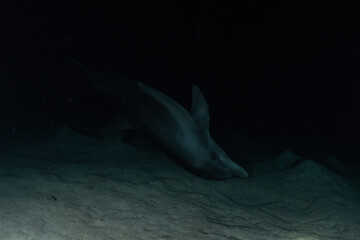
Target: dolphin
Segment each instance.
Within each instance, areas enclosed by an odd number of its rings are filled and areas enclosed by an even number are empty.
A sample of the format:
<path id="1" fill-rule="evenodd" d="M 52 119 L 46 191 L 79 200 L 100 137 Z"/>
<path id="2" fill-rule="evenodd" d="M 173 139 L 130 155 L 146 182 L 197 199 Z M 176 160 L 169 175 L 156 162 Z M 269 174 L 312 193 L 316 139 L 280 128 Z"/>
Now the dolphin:
<path id="1" fill-rule="evenodd" d="M 103 91 L 116 102 L 120 109 L 119 113 L 126 121 L 130 127 L 157 143 L 165 153 L 169 155 L 182 166 L 191 172 L 201 177 L 220 180 L 235 177 L 245 178 L 249 175 L 246 170 L 231 160 L 228 156 L 212 138 L 209 131 L 209 127 L 210 119 L 208 105 L 203 95 L 197 85 L 192 84 L 192 103 L 190 112 L 173 99 L 161 92 L 141 82 L 127 78 L 105 75 L 96 75 L 91 81 L 95 89 Z"/>
<path id="2" fill-rule="evenodd" d="M 239 177 L 248 177 L 247 171 L 231 160 L 227 155 L 213 139 L 210 134 L 209 129 L 209 124 L 210 120 L 207 102 L 196 84 L 192 84 L 192 100 L 191 113 L 174 100 L 166 95 L 154 89 L 143 83 L 139 83 L 139 87 L 146 95 L 156 107 L 152 108 L 146 104 L 141 105 L 133 116 L 133 110 L 128 111 L 132 118 L 145 134 L 153 138 L 183 166 L 190 171 L 202 177 L 213 179 L 226 179 L 234 176 Z"/>

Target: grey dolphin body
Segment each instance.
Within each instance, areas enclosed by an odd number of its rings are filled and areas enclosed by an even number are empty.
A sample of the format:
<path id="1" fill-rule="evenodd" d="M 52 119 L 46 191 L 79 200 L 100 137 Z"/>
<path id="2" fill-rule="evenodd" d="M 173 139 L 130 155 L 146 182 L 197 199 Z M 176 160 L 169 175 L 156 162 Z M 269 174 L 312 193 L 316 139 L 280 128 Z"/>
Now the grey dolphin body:
<path id="1" fill-rule="evenodd" d="M 192 88 L 192 101 L 191 114 L 183 107 L 171 98 L 160 92 L 144 84 L 138 85 L 147 95 L 151 97 L 161 106 L 161 110 L 155 114 L 151 113 L 148 115 L 154 115 L 149 119 L 141 118 L 141 123 L 151 135 L 157 139 L 166 150 L 176 157 L 179 162 L 193 173 L 206 178 L 217 179 L 223 179 L 230 178 L 234 176 L 239 177 L 247 177 L 248 173 L 241 167 L 232 161 L 220 147 L 215 142 L 210 135 L 209 128 L 209 124 L 210 120 L 208 106 L 204 97 L 197 86 L 193 83 Z"/>
<path id="2" fill-rule="evenodd" d="M 215 142 L 212 138 L 209 132 L 209 112 L 207 103 L 204 97 L 196 85 L 192 85 L 192 100 L 191 113 L 174 100 L 166 95 L 144 84 L 137 81 L 119 76 L 99 75 L 95 75 L 91 73 L 79 63 L 75 60 L 69 59 L 71 61 L 81 66 L 89 74 L 92 87 L 104 92 L 110 97 L 115 100 L 120 107 L 120 113 L 132 128 L 157 142 L 165 152 L 169 154 L 181 165 L 193 173 L 202 177 L 213 179 L 225 179 L 233 177 L 248 177 L 247 171 L 230 159 L 227 155 Z"/>
<path id="3" fill-rule="evenodd" d="M 196 85 L 192 85 L 192 102 L 191 113 L 174 100 L 162 93 L 142 83 L 132 80 L 125 80 L 117 88 L 99 87 L 110 94 L 118 91 L 117 100 L 121 108 L 121 113 L 132 128 L 154 140 L 180 164 L 193 173 L 202 177 L 213 179 L 226 179 L 234 176 L 239 177 L 248 177 L 247 171 L 231 160 L 227 155 L 215 142 L 212 138 L 209 132 L 209 115 L 208 106 L 204 97 Z"/>

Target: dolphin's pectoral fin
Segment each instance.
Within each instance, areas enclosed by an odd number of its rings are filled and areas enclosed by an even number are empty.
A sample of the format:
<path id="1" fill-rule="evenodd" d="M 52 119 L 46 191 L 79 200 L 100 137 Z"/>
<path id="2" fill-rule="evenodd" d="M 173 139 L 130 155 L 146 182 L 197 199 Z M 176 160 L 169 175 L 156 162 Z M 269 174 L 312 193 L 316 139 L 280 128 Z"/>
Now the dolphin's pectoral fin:
<path id="1" fill-rule="evenodd" d="M 208 105 L 205 98 L 201 92 L 197 85 L 193 84 L 192 87 L 192 100 L 191 111 L 191 115 L 195 121 L 199 124 L 203 132 L 207 134 L 209 133 L 209 129 L 210 117 Z"/>

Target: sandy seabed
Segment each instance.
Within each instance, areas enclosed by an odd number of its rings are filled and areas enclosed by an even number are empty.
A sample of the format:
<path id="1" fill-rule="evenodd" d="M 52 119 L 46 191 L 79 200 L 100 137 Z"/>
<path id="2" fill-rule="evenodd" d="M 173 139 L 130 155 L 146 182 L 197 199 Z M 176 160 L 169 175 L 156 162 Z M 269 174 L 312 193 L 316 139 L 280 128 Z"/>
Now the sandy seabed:
<path id="1" fill-rule="evenodd" d="M 75 133 L 65 127 L 60 129 L 53 135 L 40 141 L 22 141 L 21 147 L 13 142 L 3 140 L 0 153 L 0 240 L 128 240 L 174 239 L 178 240 L 193 239 L 220 240 L 224 239 L 239 240 L 360 240 L 360 192 L 358 187 L 350 181 L 326 169 L 312 160 L 305 160 L 293 167 L 268 171 L 261 171 L 261 167 L 257 166 L 253 175 L 246 179 L 235 178 L 225 181 L 213 181 L 200 178 L 186 171 L 165 155 L 158 151 L 149 149 L 140 149 L 124 143 L 113 141 L 101 141 Z M 280 163 L 293 160 L 297 157 L 289 151 L 269 161 Z"/>

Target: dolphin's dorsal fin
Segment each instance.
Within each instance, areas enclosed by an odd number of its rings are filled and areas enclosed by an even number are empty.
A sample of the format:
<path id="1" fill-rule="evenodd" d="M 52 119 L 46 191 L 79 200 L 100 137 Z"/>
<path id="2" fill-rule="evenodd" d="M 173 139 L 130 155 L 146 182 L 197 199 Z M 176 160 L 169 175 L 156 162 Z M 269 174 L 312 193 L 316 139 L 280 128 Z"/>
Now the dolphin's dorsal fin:
<path id="1" fill-rule="evenodd" d="M 205 134 L 209 134 L 209 129 L 210 117 L 209 112 L 208 105 L 203 95 L 197 85 L 193 84 L 192 87 L 192 99 L 191 114 L 194 119 L 198 122 L 201 128 Z"/>

